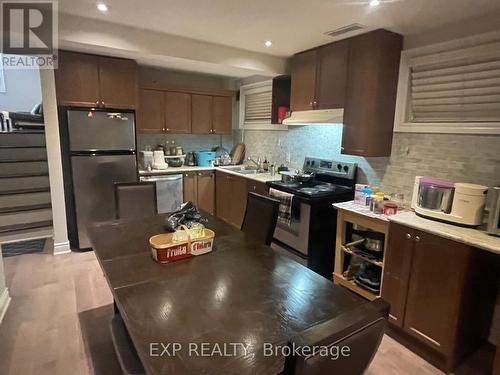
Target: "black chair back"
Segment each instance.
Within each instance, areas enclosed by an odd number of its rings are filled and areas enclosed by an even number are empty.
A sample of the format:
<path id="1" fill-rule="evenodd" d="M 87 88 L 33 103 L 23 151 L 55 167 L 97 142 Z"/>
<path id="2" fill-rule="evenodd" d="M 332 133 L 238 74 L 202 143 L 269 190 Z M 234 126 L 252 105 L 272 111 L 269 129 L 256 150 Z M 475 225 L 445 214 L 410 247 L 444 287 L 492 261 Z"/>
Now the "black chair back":
<path id="1" fill-rule="evenodd" d="M 266 245 L 270 245 L 277 221 L 280 201 L 278 200 L 251 192 L 247 195 L 247 204 L 244 219 L 241 228 L 241 230 L 260 240 Z"/>
<path id="2" fill-rule="evenodd" d="M 128 218 L 133 218 L 153 216 L 157 214 L 157 209 L 156 186 L 155 182 L 122 182 L 118 183 L 115 183 L 115 201 L 116 217 L 117 219 Z"/>
<path id="3" fill-rule="evenodd" d="M 289 375 L 313 375 L 328 374 L 359 375 L 363 374 L 371 362 L 379 346 L 384 333 L 390 304 L 379 298 L 321 324 L 312 327 L 300 333 L 289 341 L 290 347 L 327 347 L 331 349 L 326 356 L 319 351 L 313 355 L 303 351 L 308 356 L 290 356 L 286 358 L 284 374 Z"/>

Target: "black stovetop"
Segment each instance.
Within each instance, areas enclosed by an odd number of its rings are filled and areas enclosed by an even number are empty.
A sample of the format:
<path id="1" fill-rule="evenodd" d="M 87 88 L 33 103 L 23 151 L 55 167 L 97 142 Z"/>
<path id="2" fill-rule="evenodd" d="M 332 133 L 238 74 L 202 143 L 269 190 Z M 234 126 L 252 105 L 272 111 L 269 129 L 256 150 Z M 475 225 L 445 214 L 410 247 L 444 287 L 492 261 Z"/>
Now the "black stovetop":
<path id="1" fill-rule="evenodd" d="M 309 182 L 290 182 L 286 183 L 279 181 L 268 182 L 268 185 L 272 188 L 298 196 L 309 199 L 333 199 L 337 196 L 342 196 L 353 191 L 352 187 L 349 187 L 331 183 L 315 179 Z"/>

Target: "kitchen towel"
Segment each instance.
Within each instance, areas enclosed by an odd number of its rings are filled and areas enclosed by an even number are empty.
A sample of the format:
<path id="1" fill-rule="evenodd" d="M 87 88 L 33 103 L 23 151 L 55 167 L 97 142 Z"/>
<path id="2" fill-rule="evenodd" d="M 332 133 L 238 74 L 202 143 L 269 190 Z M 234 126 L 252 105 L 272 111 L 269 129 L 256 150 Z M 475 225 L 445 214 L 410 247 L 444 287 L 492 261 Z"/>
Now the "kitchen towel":
<path id="1" fill-rule="evenodd" d="M 269 193 L 272 198 L 277 198 L 280 202 L 278 216 L 278 223 L 285 225 L 290 226 L 292 213 L 292 206 L 293 194 L 287 193 L 276 189 L 270 188 Z"/>

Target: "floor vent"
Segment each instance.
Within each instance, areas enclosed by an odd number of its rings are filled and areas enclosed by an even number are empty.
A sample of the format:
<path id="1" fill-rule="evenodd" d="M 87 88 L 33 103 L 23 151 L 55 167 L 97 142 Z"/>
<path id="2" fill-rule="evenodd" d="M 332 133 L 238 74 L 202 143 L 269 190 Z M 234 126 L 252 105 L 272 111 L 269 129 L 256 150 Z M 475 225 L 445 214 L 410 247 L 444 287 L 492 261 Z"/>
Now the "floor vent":
<path id="1" fill-rule="evenodd" d="M 357 23 L 354 23 L 325 33 L 326 36 L 327 35 L 336 38 L 340 36 L 345 34 L 354 32 L 365 28 L 366 27 L 362 25 Z"/>

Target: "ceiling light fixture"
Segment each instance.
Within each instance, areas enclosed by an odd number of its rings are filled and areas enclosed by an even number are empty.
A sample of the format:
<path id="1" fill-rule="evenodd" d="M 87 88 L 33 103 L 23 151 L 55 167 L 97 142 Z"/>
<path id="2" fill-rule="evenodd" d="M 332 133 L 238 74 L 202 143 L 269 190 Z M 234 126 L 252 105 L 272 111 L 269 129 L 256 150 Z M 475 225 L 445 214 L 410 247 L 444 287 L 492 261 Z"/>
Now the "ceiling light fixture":
<path id="1" fill-rule="evenodd" d="M 268 40 L 269 41 L 267 41 L 264 43 L 267 48 L 271 47 L 273 43 L 272 42 Z"/>
<path id="2" fill-rule="evenodd" d="M 102 12 L 106 12 L 108 11 L 108 7 L 107 5 L 103 3 L 99 3 L 98 5 L 97 3 L 97 9 Z"/>
<path id="3" fill-rule="evenodd" d="M 380 1 L 378 0 L 371 0 L 369 4 L 370 6 L 374 7 L 380 5 Z"/>

